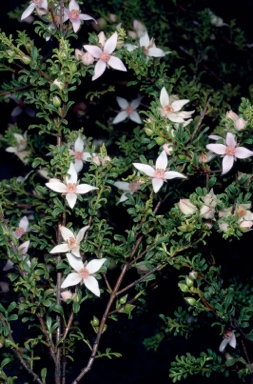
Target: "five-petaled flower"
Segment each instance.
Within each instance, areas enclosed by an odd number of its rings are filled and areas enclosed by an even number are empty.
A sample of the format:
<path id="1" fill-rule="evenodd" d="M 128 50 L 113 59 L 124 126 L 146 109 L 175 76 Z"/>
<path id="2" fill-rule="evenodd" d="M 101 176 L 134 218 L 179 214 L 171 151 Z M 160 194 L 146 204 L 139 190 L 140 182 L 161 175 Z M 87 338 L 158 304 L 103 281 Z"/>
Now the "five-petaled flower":
<path id="1" fill-rule="evenodd" d="M 230 170 L 233 166 L 234 161 L 238 158 L 241 159 L 247 158 L 253 155 L 253 152 L 246 148 L 242 147 L 237 147 L 237 143 L 234 134 L 228 132 L 226 136 L 225 143 L 226 144 L 207 144 L 206 148 L 215 153 L 223 156 L 222 167 L 222 174 L 225 174 L 230 171 Z"/>
<path id="2" fill-rule="evenodd" d="M 141 47 L 144 48 L 144 54 L 149 57 L 163 57 L 167 54 L 171 52 L 167 51 L 166 52 L 161 49 L 156 47 L 155 43 L 153 38 L 150 39 L 148 34 L 146 31 L 140 38 L 139 42 L 139 46 Z M 131 52 L 132 51 L 134 50 L 139 47 L 136 45 L 129 44 L 125 44 L 126 49 Z"/>
<path id="3" fill-rule="evenodd" d="M 90 159 L 92 155 L 88 152 L 84 152 L 84 142 L 80 136 L 81 135 L 79 135 L 74 144 L 74 150 L 70 149 L 69 152 L 71 154 L 75 156 L 74 166 L 77 172 L 79 172 L 82 170 L 84 162 L 88 160 L 89 157 Z"/>
<path id="4" fill-rule="evenodd" d="M 164 117 L 163 116 L 167 118 L 171 121 L 177 123 L 185 123 L 189 118 L 190 120 L 191 116 L 194 112 L 194 110 L 192 111 L 180 111 L 182 107 L 190 101 L 191 100 L 185 99 L 179 100 L 176 95 L 173 95 L 169 96 L 164 86 L 161 90 L 160 95 L 160 103 L 162 108 L 159 108 L 160 113 L 162 117 Z"/>
<path id="5" fill-rule="evenodd" d="M 187 177 L 178 172 L 174 171 L 170 171 L 166 170 L 166 169 L 168 162 L 167 156 L 165 151 L 163 150 L 159 156 L 156 161 L 155 167 L 150 166 L 150 165 L 139 163 L 133 163 L 134 167 L 138 169 L 140 171 L 144 173 L 152 179 L 152 183 L 154 192 L 157 193 L 160 189 L 162 187 L 163 183 L 170 179 L 177 178 L 185 178 Z"/>
<path id="6" fill-rule="evenodd" d="M 94 278 L 94 273 L 98 272 L 106 260 L 106 258 L 98 259 L 94 259 L 87 263 L 83 263 L 81 259 L 77 258 L 70 253 L 66 254 L 70 266 L 75 270 L 69 274 L 63 282 L 61 286 L 62 289 L 79 284 L 84 284 L 91 292 L 97 296 L 100 296 L 100 292 L 98 283 L 95 277 Z"/>
<path id="7" fill-rule="evenodd" d="M 71 230 L 64 226 L 60 225 L 59 230 L 60 228 L 61 235 L 65 242 L 54 247 L 50 252 L 51 253 L 60 253 L 71 252 L 74 256 L 79 257 L 81 257 L 80 252 L 80 243 L 82 240 L 86 231 L 88 230 L 89 226 L 87 226 L 83 227 L 76 236 Z"/>
<path id="8" fill-rule="evenodd" d="M 116 48 L 118 35 L 115 31 L 105 43 L 103 47 L 101 48 L 97 46 L 91 45 L 84 45 L 84 48 L 94 57 L 98 60 L 94 68 L 94 75 L 92 76 L 92 80 L 95 80 L 102 75 L 107 67 L 111 67 L 114 69 L 122 71 L 127 71 L 126 67 L 121 60 L 113 55 L 112 54 Z"/>
<path id="9" fill-rule="evenodd" d="M 76 33 L 79 29 L 81 24 L 81 20 L 86 20 L 84 21 L 90 20 L 94 20 L 95 22 L 95 19 L 90 16 L 86 14 L 81 14 L 80 12 L 80 8 L 76 0 L 71 0 L 69 4 L 69 7 L 67 12 L 68 16 L 69 19 L 72 24 L 74 32 Z"/>
<path id="10" fill-rule="evenodd" d="M 73 163 L 71 163 L 68 171 L 68 175 L 66 177 L 65 183 L 55 178 L 51 179 L 50 180 L 46 185 L 46 186 L 56 192 L 59 192 L 65 195 L 66 195 L 66 199 L 70 208 L 74 207 L 77 199 L 77 195 L 80 194 L 85 194 L 90 191 L 94 190 L 99 188 L 86 184 L 79 184 L 79 182 L 77 179 L 77 173 L 76 171 Z"/>
<path id="11" fill-rule="evenodd" d="M 139 97 L 130 102 L 130 103 L 125 99 L 121 97 L 116 97 L 118 103 L 122 110 L 119 112 L 112 122 L 112 124 L 116 124 L 123 121 L 124 120 L 129 117 L 129 119 L 139 124 L 143 123 L 142 122 L 140 117 L 137 111 L 136 110 L 140 104 L 141 100 L 141 97 Z"/>
<path id="12" fill-rule="evenodd" d="M 36 10 L 40 17 L 48 12 L 48 4 L 47 0 L 32 0 L 30 4 L 23 13 L 21 17 L 21 20 L 23 20 L 29 16 L 30 16 L 33 11 Z"/>

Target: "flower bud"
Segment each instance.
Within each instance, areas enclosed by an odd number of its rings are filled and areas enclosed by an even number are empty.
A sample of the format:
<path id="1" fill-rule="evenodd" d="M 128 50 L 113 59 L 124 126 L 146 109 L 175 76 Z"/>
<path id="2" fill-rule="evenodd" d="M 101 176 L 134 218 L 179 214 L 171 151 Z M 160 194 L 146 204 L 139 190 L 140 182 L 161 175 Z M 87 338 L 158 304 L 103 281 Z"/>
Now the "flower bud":
<path id="1" fill-rule="evenodd" d="M 73 295 L 72 292 L 67 290 L 68 291 L 65 291 L 61 292 L 61 296 L 63 301 L 65 302 L 69 299 L 71 299 Z"/>
<path id="2" fill-rule="evenodd" d="M 31 63 L 31 58 L 29 57 L 24 55 L 24 56 L 21 57 L 21 61 L 25 64 L 27 64 L 27 65 Z"/>
<path id="3" fill-rule="evenodd" d="M 71 63 L 70 66 L 70 70 L 72 74 L 75 74 L 77 71 L 77 67 L 75 63 Z"/>
<path id="4" fill-rule="evenodd" d="M 53 85 L 54 84 L 61 90 L 65 89 L 64 88 L 64 83 L 56 79 L 53 81 Z"/>
<path id="5" fill-rule="evenodd" d="M 54 96 L 53 99 L 53 103 L 54 107 L 60 107 L 61 105 L 61 100 L 58 96 Z"/>
<path id="6" fill-rule="evenodd" d="M 88 52 L 86 52 L 82 54 L 82 63 L 87 66 L 93 64 L 94 60 L 94 57 Z"/>
<path id="7" fill-rule="evenodd" d="M 165 144 L 165 139 L 163 137 L 159 136 L 160 137 L 156 137 L 155 140 L 158 145 L 162 145 Z"/>
<path id="8" fill-rule="evenodd" d="M 243 232 L 248 232 L 251 228 L 253 224 L 253 221 L 249 221 L 246 220 L 242 221 L 239 225 L 240 231 Z"/>
<path id="9" fill-rule="evenodd" d="M 179 208 L 184 215 L 189 216 L 193 214 L 197 211 L 197 207 L 194 204 L 193 205 L 189 199 L 180 199 L 179 203 L 178 204 Z"/>
<path id="10" fill-rule="evenodd" d="M 83 52 L 78 49 L 75 49 L 75 56 L 76 60 L 81 60 L 82 58 Z"/>
<path id="11" fill-rule="evenodd" d="M 189 289 L 187 285 L 182 283 L 178 283 L 178 285 L 181 291 L 184 292 L 189 292 Z"/>
<path id="12" fill-rule="evenodd" d="M 192 287 L 194 283 L 192 278 L 188 276 L 186 276 L 185 281 L 186 279 L 186 283 L 188 287 Z"/>
<path id="13" fill-rule="evenodd" d="M 95 316 L 93 316 L 93 318 L 91 322 L 90 322 L 93 327 L 98 327 L 100 323 L 98 318 Z"/>
<path id="14" fill-rule="evenodd" d="M 192 224 L 188 225 L 187 224 L 177 227 L 178 230 L 184 233 L 188 232 L 192 232 L 194 230 L 194 226 Z"/>
<path id="15" fill-rule="evenodd" d="M 186 297 L 184 298 L 185 300 L 189 305 L 194 306 L 196 304 L 196 300 L 194 298 L 190 297 Z"/>
<path id="16" fill-rule="evenodd" d="M 153 131 L 149 128 L 144 128 L 144 132 L 145 132 L 147 136 L 151 136 L 153 133 Z"/>

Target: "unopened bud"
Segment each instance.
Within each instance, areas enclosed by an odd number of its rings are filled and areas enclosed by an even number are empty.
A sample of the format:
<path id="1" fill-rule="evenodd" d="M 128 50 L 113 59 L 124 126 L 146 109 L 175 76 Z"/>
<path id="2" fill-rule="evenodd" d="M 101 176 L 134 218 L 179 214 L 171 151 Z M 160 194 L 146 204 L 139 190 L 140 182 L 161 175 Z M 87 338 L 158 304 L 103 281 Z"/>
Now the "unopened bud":
<path id="1" fill-rule="evenodd" d="M 93 316 L 93 318 L 91 322 L 90 322 L 93 327 L 98 327 L 100 322 L 99 323 L 99 319 L 95 316 Z"/>
<path id="2" fill-rule="evenodd" d="M 89 65 L 93 64 L 94 60 L 94 58 L 89 52 L 85 52 L 84 54 L 83 52 L 81 59 L 84 65 L 88 66 Z"/>
<path id="3" fill-rule="evenodd" d="M 54 96 L 53 99 L 53 103 L 54 107 L 60 107 L 61 105 L 61 100 L 58 96 Z"/>
<path id="4" fill-rule="evenodd" d="M 194 306 L 196 304 L 196 300 L 194 298 L 190 297 L 186 297 L 184 298 L 185 300 L 189 305 Z"/>
<path id="5" fill-rule="evenodd" d="M 184 215 L 189 216 L 193 214 L 197 211 L 197 207 L 193 204 L 191 202 L 189 199 L 180 199 L 178 203 L 179 208 Z"/>
<path id="6" fill-rule="evenodd" d="M 184 292 L 189 292 L 189 289 L 187 285 L 182 283 L 178 283 L 178 285 L 181 291 Z"/>
<path id="7" fill-rule="evenodd" d="M 191 278 L 188 276 L 186 276 L 185 281 L 186 279 L 186 283 L 188 287 L 192 287 L 194 283 L 193 282 L 192 278 Z"/>
<path id="8" fill-rule="evenodd" d="M 151 136 L 153 132 L 150 128 L 144 128 L 144 132 L 145 132 L 147 136 Z"/>
<path id="9" fill-rule="evenodd" d="M 159 136 L 160 137 L 156 137 L 155 140 L 158 145 L 162 145 L 165 144 L 165 139 L 163 137 Z"/>
<path id="10" fill-rule="evenodd" d="M 28 64 L 27 65 L 31 63 L 31 58 L 27 56 L 23 56 L 22 55 L 21 60 L 24 64 Z"/>

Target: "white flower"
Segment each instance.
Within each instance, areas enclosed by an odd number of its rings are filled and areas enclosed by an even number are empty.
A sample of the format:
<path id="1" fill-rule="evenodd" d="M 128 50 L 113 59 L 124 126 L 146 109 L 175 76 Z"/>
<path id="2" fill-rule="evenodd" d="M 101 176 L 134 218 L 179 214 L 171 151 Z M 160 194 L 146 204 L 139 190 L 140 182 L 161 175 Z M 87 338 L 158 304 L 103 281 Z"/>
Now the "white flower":
<path id="1" fill-rule="evenodd" d="M 177 96 L 173 95 L 169 96 L 165 88 L 166 87 L 163 87 L 160 94 L 160 103 L 162 108 L 159 108 L 160 113 L 162 117 L 166 117 L 167 118 L 171 121 L 177 123 L 185 123 L 186 121 L 187 120 L 191 118 L 191 116 L 194 112 L 194 110 L 192 111 L 180 111 L 182 107 L 190 101 L 191 100 L 185 99 L 179 100 L 178 101 Z"/>
<path id="2" fill-rule="evenodd" d="M 94 273 L 98 272 L 107 259 L 105 258 L 99 259 L 95 259 L 89 262 L 84 264 L 81 259 L 78 259 L 70 253 L 67 253 L 67 256 L 70 266 L 75 270 L 69 274 L 63 282 L 61 286 L 62 289 L 79 284 L 84 284 L 86 287 L 88 289 L 97 296 L 100 296 L 100 292 L 98 283 L 95 277 L 94 278 Z"/>
<path id="3" fill-rule="evenodd" d="M 36 10 L 39 16 L 41 16 L 47 13 L 48 11 L 48 4 L 47 0 L 32 0 L 30 4 L 26 10 L 23 13 L 21 17 L 21 21 L 29 16 L 30 16 L 33 11 Z"/>
<path id="4" fill-rule="evenodd" d="M 178 203 L 179 208 L 184 215 L 188 216 L 192 215 L 197 211 L 197 207 L 193 204 L 191 203 L 190 199 L 180 199 Z"/>
<path id="5" fill-rule="evenodd" d="M 111 67 L 114 69 L 122 71 L 127 71 L 126 67 L 121 60 L 113 55 L 112 54 L 116 47 L 118 35 L 115 31 L 105 43 L 103 47 L 101 48 L 97 46 L 91 45 L 84 45 L 84 47 L 92 56 L 98 60 L 94 68 L 94 74 L 91 80 L 95 80 L 103 74 L 106 68 Z"/>
<path id="6" fill-rule="evenodd" d="M 88 158 L 91 158 L 91 154 L 88 152 L 84 152 L 84 142 L 79 135 L 74 144 L 74 150 L 71 150 L 70 148 L 69 153 L 73 155 L 74 155 L 75 159 L 74 166 L 76 171 L 79 172 L 82 170 L 84 162 L 87 161 Z"/>
<path id="7" fill-rule="evenodd" d="M 219 351 L 222 352 L 223 352 L 227 345 L 229 345 L 233 348 L 236 348 L 236 343 L 235 330 L 227 330 L 224 335 L 224 338 L 219 347 Z"/>
<path id="8" fill-rule="evenodd" d="M 117 115 L 112 122 L 112 124 L 116 124 L 123 121 L 124 120 L 129 117 L 129 119 L 139 124 L 143 123 L 142 122 L 140 117 L 137 111 L 136 110 L 139 106 L 141 101 L 141 97 L 138 98 L 129 103 L 127 100 L 121 97 L 116 97 L 118 103 L 122 110 Z"/>
<path id="9" fill-rule="evenodd" d="M 151 57 L 163 57 L 167 54 L 170 53 L 169 51 L 165 52 L 161 49 L 156 47 L 153 37 L 151 41 L 147 32 L 146 32 L 140 37 L 139 46 L 144 48 L 144 52 L 146 56 Z M 138 46 L 130 44 L 125 44 L 126 49 L 131 52 L 132 51 L 137 48 L 138 48 Z"/>
<path id="10" fill-rule="evenodd" d="M 209 144 L 205 147 L 215 153 L 223 156 L 222 167 L 222 174 L 224 174 L 230 171 L 230 170 L 233 166 L 234 161 L 238 158 L 242 159 L 247 158 L 253 155 L 253 152 L 243 147 L 237 147 L 237 143 L 234 134 L 228 132 L 226 136 L 225 143 L 226 144 Z M 214 138 L 214 134 L 213 136 L 210 138 Z"/>
<path id="11" fill-rule="evenodd" d="M 81 257 L 80 252 L 80 243 L 83 239 L 85 233 L 89 227 L 88 225 L 84 227 L 79 231 L 77 235 L 67 228 L 67 227 L 60 225 L 59 230 L 60 228 L 61 235 L 65 242 L 65 243 L 55 246 L 50 252 L 50 253 L 54 253 L 71 252 L 74 256 L 79 257 Z"/>
<path id="12" fill-rule="evenodd" d="M 94 187 L 87 184 L 80 184 L 79 186 L 79 182 L 77 179 L 77 173 L 76 171 L 73 163 L 71 163 L 68 172 L 65 183 L 64 183 L 57 179 L 50 179 L 50 181 L 45 185 L 49 188 L 56 192 L 59 192 L 65 195 L 66 195 L 66 199 L 70 208 L 74 207 L 77 199 L 77 195 L 80 194 L 84 194 L 92 190 L 99 189 L 96 187 Z"/>
<path id="13" fill-rule="evenodd" d="M 67 12 L 69 19 L 72 24 L 74 32 L 76 33 L 79 29 L 81 24 L 81 20 L 86 20 L 84 21 L 90 20 L 94 20 L 95 22 L 95 19 L 90 16 L 86 14 L 81 14 L 80 12 L 80 8 L 76 0 L 71 0 L 69 4 L 69 7 Z"/>
<path id="14" fill-rule="evenodd" d="M 29 225 L 29 221 L 27 217 L 28 216 L 24 216 L 20 221 L 18 226 L 13 233 L 13 236 L 17 239 L 19 239 L 23 234 L 27 232 Z"/>
<path id="15" fill-rule="evenodd" d="M 132 194 L 138 190 L 143 182 L 144 181 L 137 181 L 135 182 L 133 181 L 129 183 L 127 182 L 118 181 L 114 183 L 114 187 L 115 186 L 121 190 L 124 191 L 120 198 L 119 202 L 123 202 L 127 200 L 127 198 L 126 194 L 128 193 Z"/>
<path id="16" fill-rule="evenodd" d="M 137 37 L 139 38 L 145 34 L 147 30 L 144 24 L 137 20 L 135 20 L 134 19 L 133 24 L 134 31 L 128 31 L 128 35 L 133 38 L 135 39 Z"/>
<path id="17" fill-rule="evenodd" d="M 27 241 L 21 244 L 18 248 L 19 251 L 21 251 L 23 257 L 23 261 L 26 257 L 26 253 L 27 254 L 30 243 L 30 240 Z M 8 260 L 6 264 L 3 269 L 3 271 L 7 271 L 13 268 L 13 264 L 14 265 L 12 261 Z M 28 259 L 27 263 L 28 267 L 31 264 L 29 260 Z"/>
<path id="18" fill-rule="evenodd" d="M 24 135 L 18 134 L 20 133 L 15 133 L 13 134 L 17 142 L 16 148 L 11 146 L 6 148 L 6 151 L 10 153 L 14 153 L 25 165 L 27 163 L 30 152 L 26 150 L 27 144 L 27 134 L 25 131 Z"/>
<path id="19" fill-rule="evenodd" d="M 156 194 L 160 189 L 162 187 L 163 183 L 170 179 L 176 178 L 177 177 L 182 178 L 186 178 L 187 177 L 178 172 L 174 171 L 167 171 L 166 169 L 168 162 L 167 156 L 165 151 L 163 150 L 159 156 L 156 161 L 155 167 L 151 167 L 150 165 L 139 163 L 133 163 L 133 164 L 135 168 L 149 176 L 152 180 L 153 189 Z"/>
<path id="20" fill-rule="evenodd" d="M 238 131 L 240 131 L 244 129 L 247 124 L 247 121 L 243 119 L 244 118 L 238 116 L 236 113 L 231 110 L 227 112 L 226 113 L 226 118 L 233 120 L 235 129 Z"/>

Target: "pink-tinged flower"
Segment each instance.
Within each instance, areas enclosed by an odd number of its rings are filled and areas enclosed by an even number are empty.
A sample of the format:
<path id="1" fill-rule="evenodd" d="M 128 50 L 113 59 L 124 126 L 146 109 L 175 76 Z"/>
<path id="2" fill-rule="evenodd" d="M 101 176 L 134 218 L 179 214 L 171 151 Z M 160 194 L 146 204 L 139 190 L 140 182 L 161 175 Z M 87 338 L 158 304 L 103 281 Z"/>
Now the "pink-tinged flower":
<path id="1" fill-rule="evenodd" d="M 88 152 L 84 152 L 84 142 L 79 135 L 74 144 L 74 150 L 70 149 L 69 152 L 70 154 L 74 155 L 75 159 L 74 166 L 76 171 L 79 172 L 82 170 L 84 162 L 85 162 L 90 158 L 91 160 L 91 154 Z"/>
<path id="2" fill-rule="evenodd" d="M 127 100 L 121 97 L 116 97 L 118 103 L 122 110 L 117 115 L 112 122 L 112 124 L 116 124 L 123 121 L 127 118 L 139 124 L 143 123 L 142 122 L 140 117 L 137 111 L 136 110 L 139 106 L 141 101 L 141 97 L 138 98 L 129 103 Z"/>
<path id="3" fill-rule="evenodd" d="M 24 216 L 20 221 L 18 226 L 13 233 L 13 236 L 17 239 L 18 239 L 26 233 L 28 229 L 29 225 L 29 221 L 27 217 L 28 216 Z"/>
<path id="4" fill-rule="evenodd" d="M 224 351 L 227 346 L 228 345 L 229 345 L 233 348 L 236 348 L 236 341 L 235 330 L 228 330 L 224 333 L 224 337 L 219 347 L 219 351 L 222 352 Z"/>
<path id="5" fill-rule="evenodd" d="M 173 145 L 170 143 L 166 143 L 162 145 L 164 151 L 165 151 L 167 155 L 171 156 L 173 152 Z"/>
<path id="6" fill-rule="evenodd" d="M 95 80 L 101 76 L 104 72 L 106 68 L 110 67 L 117 70 L 123 71 L 127 71 L 126 67 L 121 60 L 113 55 L 112 54 L 116 48 L 118 35 L 116 32 L 111 35 L 111 37 L 105 42 L 104 47 L 101 48 L 97 46 L 91 45 L 84 45 L 84 47 L 92 56 L 98 60 L 96 64 L 95 63 L 94 74 L 91 80 Z"/>
<path id="7" fill-rule="evenodd" d="M 95 19 L 90 16 L 86 14 L 81 14 L 80 12 L 80 8 L 76 0 L 71 0 L 69 4 L 69 7 L 67 12 L 68 14 L 69 19 L 72 24 L 74 32 L 76 33 L 79 29 L 81 25 L 81 20 L 86 20 L 84 21 L 90 20 L 94 20 L 95 22 Z"/>
<path id="8" fill-rule="evenodd" d="M 145 181 L 140 180 L 138 181 L 133 181 L 129 183 L 127 182 L 118 181 L 114 183 L 114 187 L 115 186 L 121 190 L 123 191 L 123 193 L 120 198 L 119 202 L 123 202 L 127 200 L 127 198 L 126 194 L 128 193 L 132 194 L 136 192 L 144 182 Z"/>
<path id="9" fill-rule="evenodd" d="M 135 20 L 134 19 L 133 24 L 134 31 L 128 31 L 128 35 L 134 39 L 138 37 L 139 38 L 145 34 L 147 30 L 144 24 L 137 20 Z"/>
<path id="10" fill-rule="evenodd" d="M 247 121 L 240 117 L 234 112 L 231 110 L 226 113 L 226 118 L 233 120 L 235 129 L 239 131 L 243 130 L 246 126 L 247 125 Z"/>
<path id="11" fill-rule="evenodd" d="M 36 10 L 39 16 L 40 16 L 44 15 L 48 13 L 48 4 L 47 0 L 32 0 L 30 4 L 26 10 L 23 13 L 21 17 L 21 21 L 29 16 L 30 16 L 33 11 Z"/>
<path id="12" fill-rule="evenodd" d="M 98 166 L 103 166 L 103 167 L 108 165 L 111 161 L 111 158 L 108 156 L 102 157 L 101 155 L 93 154 L 93 156 L 91 160 L 92 162 Z"/>
<path id="13" fill-rule="evenodd" d="M 26 257 L 26 253 L 27 254 L 30 243 L 30 240 L 27 241 L 21 244 L 18 248 L 19 251 L 21 251 L 23 257 L 23 261 Z M 12 261 L 8 260 L 3 269 L 3 271 L 7 271 L 13 268 L 13 264 L 14 265 Z M 27 263 L 28 267 L 31 264 L 29 260 L 28 259 Z"/>
<path id="14" fill-rule="evenodd" d="M 107 259 L 105 258 L 99 259 L 95 259 L 87 263 L 83 263 L 81 259 L 78 259 L 70 253 L 66 254 L 70 266 L 75 270 L 69 274 L 63 282 L 61 286 L 62 289 L 79 284 L 84 284 L 91 292 L 97 296 L 100 296 L 100 292 L 98 283 L 95 277 L 94 278 L 94 273 L 98 272 Z"/>
<path id="15" fill-rule="evenodd" d="M 249 209 L 251 208 L 251 204 L 241 204 L 237 205 L 236 203 L 235 212 L 238 216 L 239 217 L 239 221 L 241 222 L 246 220 L 247 221 L 252 221 L 253 219 L 253 214 Z"/>
<path id="16" fill-rule="evenodd" d="M 66 195 L 66 199 L 70 208 L 74 207 L 77 199 L 77 195 L 80 194 L 85 194 L 92 190 L 98 189 L 99 188 L 86 184 L 80 184 L 79 186 L 79 182 L 77 179 L 77 173 L 76 171 L 73 163 L 71 163 L 68 172 L 65 183 L 57 179 L 50 179 L 50 181 L 45 185 L 49 188 L 56 192 L 63 193 L 61 194 Z"/>
<path id="17" fill-rule="evenodd" d="M 217 155 L 210 151 L 206 152 L 204 152 L 199 155 L 198 158 L 200 163 L 207 163 L 213 159 L 213 158 Z"/>
<path id="18" fill-rule="evenodd" d="M 165 151 L 163 150 L 159 156 L 156 161 L 155 167 L 150 166 L 150 165 L 139 163 L 133 163 L 134 167 L 138 169 L 140 171 L 144 173 L 152 179 L 152 184 L 154 192 L 157 193 L 160 189 L 162 187 L 163 183 L 170 179 L 177 178 L 177 177 L 181 178 L 185 178 L 187 177 L 178 172 L 174 171 L 170 171 L 166 170 L 166 169 L 168 162 L 167 156 Z"/>
<path id="19" fill-rule="evenodd" d="M 54 247 L 50 252 L 51 253 L 60 253 L 71 252 L 74 256 L 79 257 L 81 257 L 80 252 L 80 243 L 83 239 L 85 232 L 88 230 L 89 226 L 84 227 L 79 231 L 77 235 L 67 228 L 67 227 L 60 225 L 59 230 L 60 228 L 61 235 L 65 242 Z"/>
<path id="20" fill-rule="evenodd" d="M 24 135 L 23 135 L 16 133 L 13 134 L 17 142 L 16 148 L 11 146 L 6 148 L 6 151 L 10 153 L 14 153 L 25 165 L 28 161 L 28 158 L 30 154 L 30 152 L 26 150 L 27 146 L 27 134 L 25 131 Z"/>
<path id="21" fill-rule="evenodd" d="M 193 205 L 189 199 L 180 199 L 179 203 L 178 204 L 179 208 L 184 215 L 189 216 L 193 214 L 197 211 L 197 207 L 194 204 Z"/>
<path id="22" fill-rule="evenodd" d="M 73 293 L 71 291 L 67 290 L 66 291 L 62 291 L 61 294 L 62 300 L 65 302 L 70 299 L 72 299 L 73 295 Z"/>
<path id="23" fill-rule="evenodd" d="M 233 166 L 234 161 L 238 158 L 241 159 L 247 158 L 253 155 L 253 152 L 243 147 L 237 147 L 237 143 L 235 137 L 232 133 L 228 132 L 226 136 L 225 144 L 209 144 L 205 147 L 215 153 L 223 156 L 222 167 L 222 174 L 226 174 Z"/>
<path id="24" fill-rule="evenodd" d="M 239 228 L 241 231 L 242 232 L 247 232 L 253 229 L 251 229 L 251 228 L 253 224 L 253 221 L 249 221 L 243 220 L 244 221 L 240 221 L 239 224 Z"/>
<path id="25" fill-rule="evenodd" d="M 173 95 L 169 96 L 165 88 L 166 87 L 163 87 L 160 94 L 160 103 L 162 108 L 159 108 L 160 113 L 162 117 L 166 117 L 167 118 L 171 121 L 177 123 L 185 123 L 191 116 L 194 112 L 194 110 L 192 111 L 180 111 L 182 107 L 190 101 L 191 100 L 185 99 L 179 100 L 178 101 L 177 96 Z"/>
<path id="26" fill-rule="evenodd" d="M 150 41 L 149 35 L 146 31 L 140 38 L 139 45 L 140 47 L 144 48 L 144 52 L 146 56 L 151 57 L 163 57 L 167 54 L 171 52 L 168 51 L 166 52 L 161 49 L 156 47 L 153 37 Z M 124 44 L 124 45 L 129 52 L 130 50 L 130 52 L 134 50 L 139 47 L 136 45 L 128 44 Z"/>

